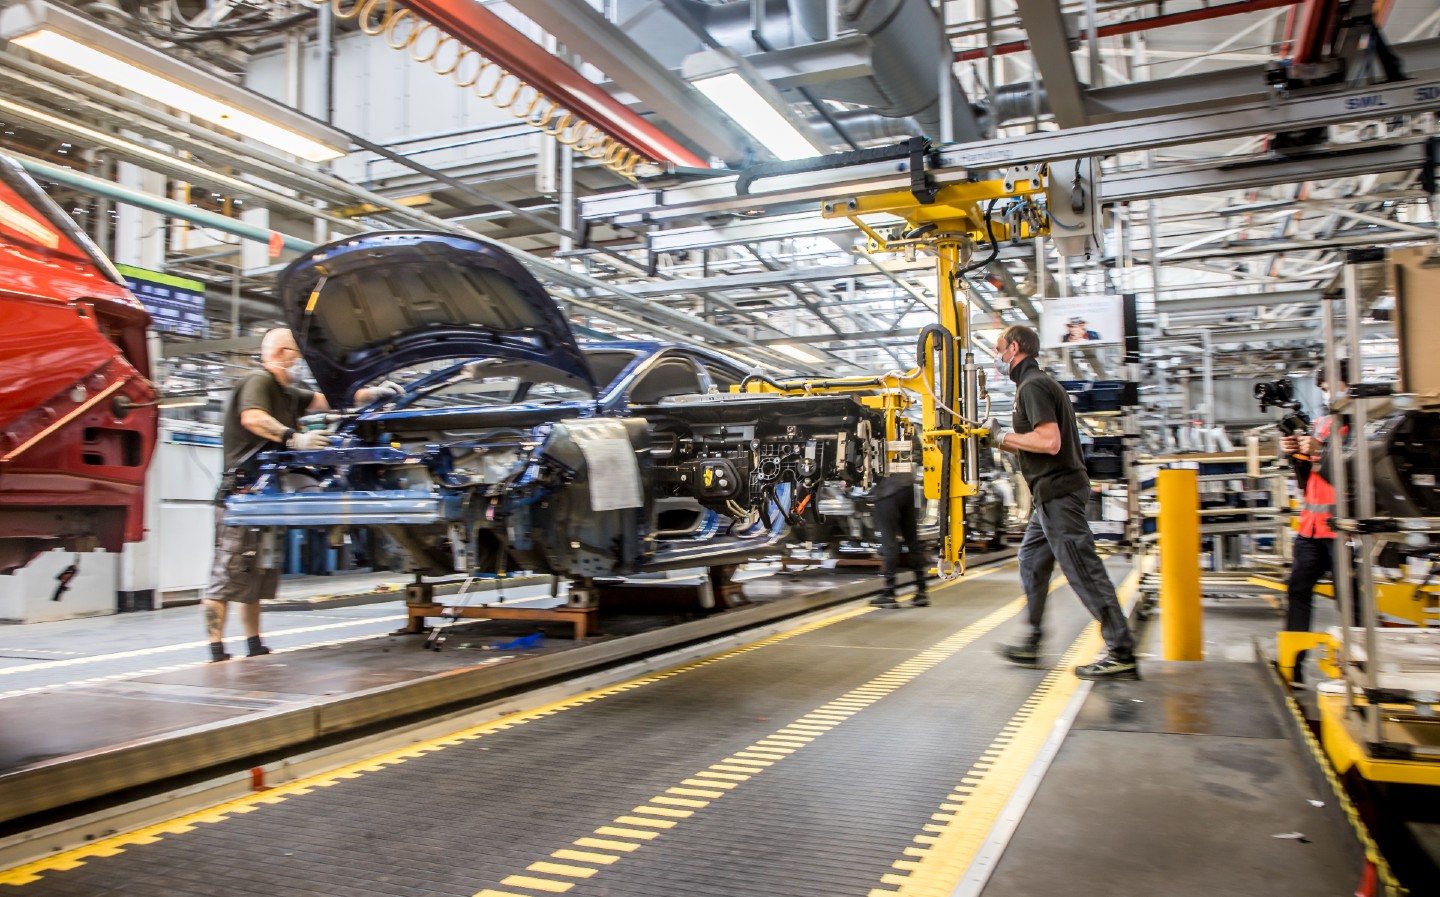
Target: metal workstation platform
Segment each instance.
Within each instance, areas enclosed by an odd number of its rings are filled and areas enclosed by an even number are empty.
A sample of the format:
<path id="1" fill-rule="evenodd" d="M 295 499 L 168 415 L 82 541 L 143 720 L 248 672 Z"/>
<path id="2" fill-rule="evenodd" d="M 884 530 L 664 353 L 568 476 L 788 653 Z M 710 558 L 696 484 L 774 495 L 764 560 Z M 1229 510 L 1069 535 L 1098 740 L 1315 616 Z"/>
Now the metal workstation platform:
<path id="1" fill-rule="evenodd" d="M 685 655 L 663 654 L 607 683 L 503 716 L 482 709 L 443 732 L 287 781 L 276 763 L 259 790 L 60 850 L 41 829 L 29 834 L 34 859 L 0 865 L 0 889 L 19 895 L 262 895 L 266 897 L 535 897 L 539 895 L 817 895 L 1172 895 L 1354 894 L 1364 858 L 1254 662 L 1145 663 L 1145 682 L 1088 684 L 1069 672 L 1101 647 L 1087 615 L 1062 583 L 1051 601 L 1048 670 L 1006 666 L 994 648 L 1015 634 L 1023 601 L 1013 565 L 974 571 L 932 591 L 933 607 L 876 610 L 863 600 L 876 584 L 800 575 L 811 595 L 847 589 L 850 599 L 743 638 L 707 642 Z M 257 698 L 307 690 L 304 677 L 336 662 L 299 651 L 221 665 L 231 692 Z M 383 653 L 402 658 L 372 672 L 382 679 L 406 664 L 426 669 L 443 657 L 410 645 Z M 365 673 L 351 669 L 353 692 L 305 703 L 340 707 L 366 693 Z M 176 756 L 196 765 L 222 738 L 170 746 Z M 1136 579 L 1129 576 L 1121 597 L 1133 600 Z M 508 665 L 544 661 L 544 653 Z"/>

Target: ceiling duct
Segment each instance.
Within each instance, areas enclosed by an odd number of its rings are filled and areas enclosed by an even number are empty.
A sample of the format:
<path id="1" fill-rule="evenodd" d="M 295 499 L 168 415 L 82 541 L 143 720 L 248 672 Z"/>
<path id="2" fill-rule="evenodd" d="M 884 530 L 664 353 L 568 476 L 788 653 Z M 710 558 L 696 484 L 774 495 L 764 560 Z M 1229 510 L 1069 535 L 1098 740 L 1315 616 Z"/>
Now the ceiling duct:
<path id="1" fill-rule="evenodd" d="M 1021 82 L 999 86 L 991 93 L 989 115 L 992 127 L 997 128 L 1011 121 L 1048 115 L 1051 111 L 1049 97 L 1043 85 L 1030 82 Z"/>
<path id="2" fill-rule="evenodd" d="M 926 136 L 942 138 L 941 121 L 940 72 L 951 65 L 951 52 L 941 24 L 927 0 L 845 0 L 841 8 L 842 22 L 870 38 L 873 76 L 815 88 L 815 94 L 826 98 L 864 104 L 885 117 L 913 117 Z M 950 92 L 954 139 L 963 143 L 984 139 L 985 135 L 968 100 L 953 76 L 946 79 Z M 827 38 L 823 30 L 827 0 L 794 0 L 798 19 L 813 41 Z"/>
<path id="3" fill-rule="evenodd" d="M 843 0 L 839 25 L 861 32 L 869 41 L 871 75 L 805 84 L 814 97 L 867 107 L 885 118 L 912 119 L 921 134 L 941 138 L 940 74 L 952 55 L 938 17 L 926 0 Z M 667 15 L 642 15 L 647 5 L 621 1 L 618 16 L 630 37 L 674 70 L 679 68 L 685 56 L 710 46 L 724 46 L 746 56 L 764 55 L 753 36 L 758 24 L 763 43 L 776 50 L 823 44 L 831 38 L 827 28 L 827 0 L 756 0 L 757 8 L 747 1 L 713 4 L 690 0 L 662 0 Z M 986 136 L 967 97 L 953 76 L 949 79 L 954 138 L 959 141 L 981 140 Z"/>
<path id="4" fill-rule="evenodd" d="M 808 125 L 825 139 L 834 144 L 842 143 L 846 136 L 862 144 L 892 142 L 906 138 L 922 131 L 913 118 L 888 118 L 866 109 L 844 112 L 835 112 L 830 115 L 844 129 L 845 135 L 840 135 L 826 118 L 817 115 L 808 120 Z"/>

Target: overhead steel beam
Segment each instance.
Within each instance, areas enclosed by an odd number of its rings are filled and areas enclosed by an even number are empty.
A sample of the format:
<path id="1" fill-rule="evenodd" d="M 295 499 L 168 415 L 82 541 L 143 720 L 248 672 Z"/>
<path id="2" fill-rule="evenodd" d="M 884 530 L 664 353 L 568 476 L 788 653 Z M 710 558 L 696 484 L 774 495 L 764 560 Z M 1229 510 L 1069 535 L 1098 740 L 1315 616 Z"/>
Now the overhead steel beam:
<path id="1" fill-rule="evenodd" d="M 1318 147 L 1312 152 L 1297 157 L 1269 156 L 1262 159 L 1214 160 L 1196 164 L 1169 166 L 1158 169 L 1107 173 L 1101 182 L 1102 203 L 1118 203 L 1255 188 L 1291 183 L 1417 169 L 1425 164 L 1425 138 L 1411 138 L 1387 144 L 1365 144 Z M 811 212 L 788 215 L 774 215 L 751 220 L 739 219 L 720 225 L 668 229 L 647 234 L 649 249 L 658 252 L 693 250 L 761 240 L 776 240 L 852 230 L 854 226 L 844 219 L 821 220 Z"/>
<path id="2" fill-rule="evenodd" d="M 647 159 L 681 166 L 703 168 L 707 163 L 651 123 L 616 101 L 595 84 L 536 44 L 483 5 L 465 0 L 403 0 L 403 4 L 420 17 L 445 31 L 463 45 L 500 65 L 564 107 Z"/>
<path id="3" fill-rule="evenodd" d="M 870 264 L 849 266 L 821 266 L 699 278 L 679 278 L 672 280 L 622 285 L 628 294 L 639 297 L 649 297 L 747 289 L 759 289 L 801 283 L 843 280 L 851 278 L 876 277 L 883 273 Z M 933 271 L 935 266 L 933 260 L 917 260 L 913 262 L 898 260 L 881 262 L 884 272 Z"/>
<path id="4" fill-rule="evenodd" d="M 1260 343 L 1290 341 L 1312 341 L 1318 344 L 1322 339 L 1320 324 L 1316 321 L 1306 326 L 1292 326 L 1268 329 L 1252 328 L 1241 330 L 1210 328 L 1212 345 L 1233 345 L 1245 343 Z M 1193 342 L 1200 339 L 1201 328 L 1179 332 L 1168 332 L 1162 335 L 1145 336 L 1145 344 L 1152 345 L 1160 343 Z M 1392 334 L 1394 328 L 1391 322 L 1361 322 L 1361 333 L 1365 336 Z"/>
<path id="5" fill-rule="evenodd" d="M 49 113 L 0 98 L 0 114 L 8 121 L 22 121 L 29 128 L 60 139 L 80 141 L 104 148 L 142 167 L 234 196 L 257 201 L 273 208 L 283 208 L 307 218 L 320 218 L 346 230 L 362 230 L 356 223 L 325 212 L 292 197 L 227 175 L 217 173 L 168 153 L 98 131 Z"/>
<path id="6" fill-rule="evenodd" d="M 965 181 L 975 172 L 1005 166 L 1113 155 L 1134 151 L 1236 138 L 1391 116 L 1432 112 L 1440 100 L 1440 68 L 1413 73 L 1410 81 L 1356 88 L 1329 88 L 1185 113 L 942 147 L 929 177 L 938 185 Z M 639 226 L 721 213 L 747 213 L 778 208 L 790 210 L 842 194 L 910 189 L 910 173 L 895 172 L 893 163 L 875 163 L 764 179 L 753 184 L 747 195 L 737 195 L 733 175 L 664 189 L 613 193 L 582 200 L 582 213 L 587 219 L 611 221 L 622 226 Z"/>
<path id="7" fill-rule="evenodd" d="M 1286 290 L 1273 292 L 1160 300 L 1155 305 L 1155 312 L 1160 313 L 1180 313 L 1216 310 L 1254 308 L 1286 304 L 1317 304 L 1323 297 L 1323 292 L 1318 290 Z"/>
<path id="8" fill-rule="evenodd" d="M 771 216 L 755 219 L 738 218 L 719 224 L 655 231 L 646 235 L 648 248 L 653 252 L 666 253 L 694 250 L 857 230 L 852 223 L 843 219 L 823 219 L 818 215 L 818 209 L 803 214 L 784 216 Z"/>
<path id="9" fill-rule="evenodd" d="M 1154 30 L 1235 15 L 1241 15 L 1295 5 L 1304 0 L 1241 0 L 1234 2 L 1142 18 L 1128 19 L 1093 28 L 1089 25 L 1078 33 L 1079 39 L 1090 41 L 1094 39 Z M 1031 42 L 1024 39 L 1001 44 L 969 49 L 955 53 L 954 57 L 957 62 L 972 61 L 1019 52 L 1032 48 Z"/>
<path id="10" fill-rule="evenodd" d="M 21 167 L 39 178 L 65 184 L 76 189 L 189 222 L 248 240 L 268 244 L 278 235 L 285 249 L 303 252 L 313 248 L 318 244 L 249 224 L 241 220 L 131 189 L 113 181 L 55 165 L 32 157 L 10 154 Z"/>
<path id="11" fill-rule="evenodd" d="M 830 343 L 837 342 L 851 343 L 863 341 L 868 344 L 893 340 L 898 342 L 915 340 L 920 332 L 918 328 L 898 329 L 890 330 L 877 330 L 850 332 L 830 335 L 824 334 L 810 334 L 800 337 L 808 343 Z M 796 341 L 797 337 L 793 336 L 756 340 L 763 344 L 771 344 Z"/>
<path id="12" fill-rule="evenodd" d="M 1158 109 L 1176 113 L 1188 110 L 1203 110 L 1238 102 L 1267 102 L 1278 97 L 1267 81 L 1268 65 L 1239 67 L 1089 90 L 1084 98 L 1091 123 L 1115 122 L 1140 116 L 1153 116 Z M 1431 39 L 1392 46 L 1406 71 L 1413 76 L 1417 73 L 1440 69 L 1440 39 Z"/>
<path id="13" fill-rule="evenodd" d="M 1256 188 L 1291 183 L 1417 169 L 1425 164 L 1425 138 L 1413 138 L 1390 144 L 1364 144 L 1317 147 L 1315 151 L 1294 157 L 1270 156 L 1255 160 L 1228 160 L 1210 161 L 1196 165 L 1170 166 L 1157 169 L 1106 174 L 1101 183 L 1102 202 L 1115 203 Z"/>
<path id="14" fill-rule="evenodd" d="M 587 62 L 599 69 L 619 87 L 633 95 L 654 113 L 707 152 L 733 163 L 740 162 L 745 156 L 748 140 L 727 126 L 725 121 L 706 115 L 698 94 L 689 84 L 661 64 L 600 12 L 582 0 L 516 0 L 511 5 L 552 35 Z"/>
<path id="15" fill-rule="evenodd" d="M 184 150 L 208 161 L 213 166 L 220 160 L 239 167 L 242 163 L 249 173 L 263 177 L 268 181 L 334 202 L 344 202 L 344 192 L 317 180 L 313 171 L 252 144 L 247 144 L 173 116 L 95 84 L 72 77 L 18 57 L 13 52 L 4 54 L 0 72 L 0 80 L 14 83 L 33 96 L 43 97 L 50 106 L 83 113 L 107 124 L 138 133 L 178 150 Z"/>
<path id="16" fill-rule="evenodd" d="M 1063 128 L 1079 127 L 1087 123 L 1083 88 L 1076 73 L 1070 46 L 1070 36 L 1058 0 L 1016 0 L 1016 6 L 1030 43 L 1032 55 L 1039 70 L 1055 121 Z"/>
<path id="17" fill-rule="evenodd" d="M 1217 246 L 1194 252 L 1167 258 L 1168 262 L 1274 254 L 1281 251 L 1290 252 L 1316 251 L 1411 242 L 1419 242 L 1424 239 L 1412 233 L 1396 231 L 1383 231 L 1377 228 L 1364 228 L 1357 232 L 1349 231 L 1321 239 L 1305 240 L 1290 238 L 1273 238 L 1227 241 Z M 1137 261 L 1148 261 L 1148 254 L 1136 254 Z"/>

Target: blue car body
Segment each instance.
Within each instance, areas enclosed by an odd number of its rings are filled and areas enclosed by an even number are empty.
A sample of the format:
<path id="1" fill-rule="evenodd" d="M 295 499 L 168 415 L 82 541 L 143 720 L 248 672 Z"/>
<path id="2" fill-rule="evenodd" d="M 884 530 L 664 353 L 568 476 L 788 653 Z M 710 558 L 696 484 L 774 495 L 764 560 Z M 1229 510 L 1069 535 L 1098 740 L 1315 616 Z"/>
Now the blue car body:
<path id="1" fill-rule="evenodd" d="M 796 533 L 813 530 L 822 490 L 872 482 L 884 469 L 884 431 L 880 413 L 853 396 L 778 397 L 729 391 L 747 376 L 736 360 L 700 346 L 656 341 L 577 342 L 552 298 L 519 265 L 494 247 L 450 235 L 411 231 L 358 237 L 322 248 L 293 264 L 281 279 L 281 298 L 316 380 L 337 409 L 355 389 L 385 377 L 404 382 L 399 398 L 338 414 L 335 446 L 320 451 L 268 453 L 259 457 L 245 490 L 227 500 L 226 524 L 251 526 L 368 527 L 386 533 L 404 549 L 418 574 L 536 571 L 577 578 L 732 564 L 770 552 Z"/>

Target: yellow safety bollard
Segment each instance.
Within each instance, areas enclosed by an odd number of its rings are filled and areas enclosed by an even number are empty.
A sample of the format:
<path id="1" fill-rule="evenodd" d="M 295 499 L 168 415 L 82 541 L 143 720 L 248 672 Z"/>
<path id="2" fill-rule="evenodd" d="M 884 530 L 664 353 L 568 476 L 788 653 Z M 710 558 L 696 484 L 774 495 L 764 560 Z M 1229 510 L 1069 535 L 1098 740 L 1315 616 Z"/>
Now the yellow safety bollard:
<path id="1" fill-rule="evenodd" d="M 1158 532 L 1160 551 L 1160 608 L 1162 628 L 1162 658 L 1167 661 L 1203 661 L 1203 635 L 1199 557 L 1200 553 L 1198 477 L 1196 469 L 1161 470 L 1158 475 L 1157 488 L 1160 505 Z"/>

